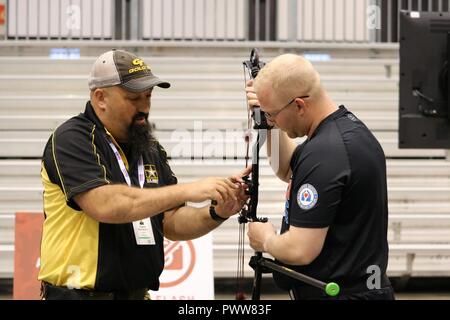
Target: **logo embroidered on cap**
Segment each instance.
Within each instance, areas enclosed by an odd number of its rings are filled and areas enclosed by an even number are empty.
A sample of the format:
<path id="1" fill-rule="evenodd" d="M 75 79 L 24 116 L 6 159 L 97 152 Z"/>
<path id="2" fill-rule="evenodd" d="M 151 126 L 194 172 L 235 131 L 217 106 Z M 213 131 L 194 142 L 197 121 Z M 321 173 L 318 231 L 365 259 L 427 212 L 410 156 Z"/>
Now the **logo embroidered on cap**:
<path id="1" fill-rule="evenodd" d="M 314 186 L 313 186 L 309 184 L 305 184 L 300 187 L 300 188 L 297 195 L 297 202 L 300 208 L 304 210 L 308 210 L 314 207 L 316 204 L 318 200 L 318 195 L 317 191 Z"/>
<path id="2" fill-rule="evenodd" d="M 133 60 L 132 63 L 132 64 L 137 66 L 137 65 L 142 67 L 144 64 L 143 60 L 138 58 L 137 58 Z"/>
<path id="3" fill-rule="evenodd" d="M 138 67 L 132 68 L 131 68 L 128 70 L 129 74 L 141 71 L 150 70 L 150 69 L 145 63 L 142 59 L 137 58 L 132 61 L 133 66 L 134 65 Z"/>

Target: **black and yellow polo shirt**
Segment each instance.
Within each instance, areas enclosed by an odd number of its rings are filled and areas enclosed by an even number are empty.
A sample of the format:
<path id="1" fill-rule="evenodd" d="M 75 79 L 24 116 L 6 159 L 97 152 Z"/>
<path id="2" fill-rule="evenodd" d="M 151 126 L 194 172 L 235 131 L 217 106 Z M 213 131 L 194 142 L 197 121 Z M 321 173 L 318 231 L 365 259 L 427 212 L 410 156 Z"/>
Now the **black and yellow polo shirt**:
<path id="1" fill-rule="evenodd" d="M 45 217 L 42 240 L 39 279 L 56 286 L 72 286 L 100 291 L 132 290 L 147 287 L 156 291 L 159 286 L 159 278 L 164 266 L 163 237 L 163 213 L 150 218 L 156 245 L 137 246 L 132 223 L 120 224 L 109 224 L 96 221 L 83 212 L 73 200 L 74 196 L 90 189 L 107 184 L 126 184 L 115 155 L 108 143 L 109 138 L 115 143 L 127 167 L 133 185 L 139 187 L 138 174 L 138 155 L 134 156 L 131 149 L 128 153 L 116 143 L 97 117 L 89 101 L 84 112 L 70 119 L 57 128 L 48 141 L 44 151 L 41 172 L 41 176 L 44 188 L 44 211 Z M 164 149 L 157 142 L 155 147 L 142 155 L 145 169 L 145 188 L 150 188 L 174 184 L 178 182 L 169 167 Z"/>

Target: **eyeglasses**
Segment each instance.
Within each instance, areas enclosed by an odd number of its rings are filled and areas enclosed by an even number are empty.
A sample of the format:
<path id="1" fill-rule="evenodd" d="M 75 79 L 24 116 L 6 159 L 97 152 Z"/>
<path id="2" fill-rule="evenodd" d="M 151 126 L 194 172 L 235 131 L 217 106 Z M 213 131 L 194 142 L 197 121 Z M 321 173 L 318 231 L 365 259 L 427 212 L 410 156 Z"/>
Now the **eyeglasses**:
<path id="1" fill-rule="evenodd" d="M 265 117 L 268 119 L 273 119 L 286 108 L 293 103 L 296 99 L 301 98 L 299 99 L 304 99 L 309 98 L 309 95 L 305 96 L 299 96 L 294 98 L 278 111 L 273 113 L 265 112 L 264 113 Z"/>

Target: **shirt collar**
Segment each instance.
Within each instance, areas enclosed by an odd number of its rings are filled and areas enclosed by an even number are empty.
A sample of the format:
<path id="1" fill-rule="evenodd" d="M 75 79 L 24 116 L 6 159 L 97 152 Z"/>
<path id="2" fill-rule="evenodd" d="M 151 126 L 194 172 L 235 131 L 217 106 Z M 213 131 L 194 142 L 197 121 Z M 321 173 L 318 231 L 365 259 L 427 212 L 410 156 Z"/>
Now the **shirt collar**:
<path id="1" fill-rule="evenodd" d="M 84 115 L 98 127 L 98 128 L 105 129 L 103 124 L 96 114 L 91 103 L 91 101 L 88 101 L 85 108 Z"/>
<path id="2" fill-rule="evenodd" d="M 317 133 L 324 124 L 335 119 L 339 118 L 348 112 L 344 105 L 340 105 L 337 110 L 332 113 L 322 120 L 315 130 L 314 131 L 310 138 L 309 136 L 307 140 L 311 140 Z"/>

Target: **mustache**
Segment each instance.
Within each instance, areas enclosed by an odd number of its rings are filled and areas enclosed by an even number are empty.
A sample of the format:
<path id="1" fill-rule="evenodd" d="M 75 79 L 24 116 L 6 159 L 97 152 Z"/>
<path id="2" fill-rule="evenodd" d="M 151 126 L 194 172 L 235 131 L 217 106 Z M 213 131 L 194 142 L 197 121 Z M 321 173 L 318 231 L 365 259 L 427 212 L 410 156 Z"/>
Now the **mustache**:
<path id="1" fill-rule="evenodd" d="M 145 118 L 143 119 L 148 120 L 149 114 L 150 113 L 139 112 L 133 117 L 133 121 L 137 120 L 141 118 Z"/>

